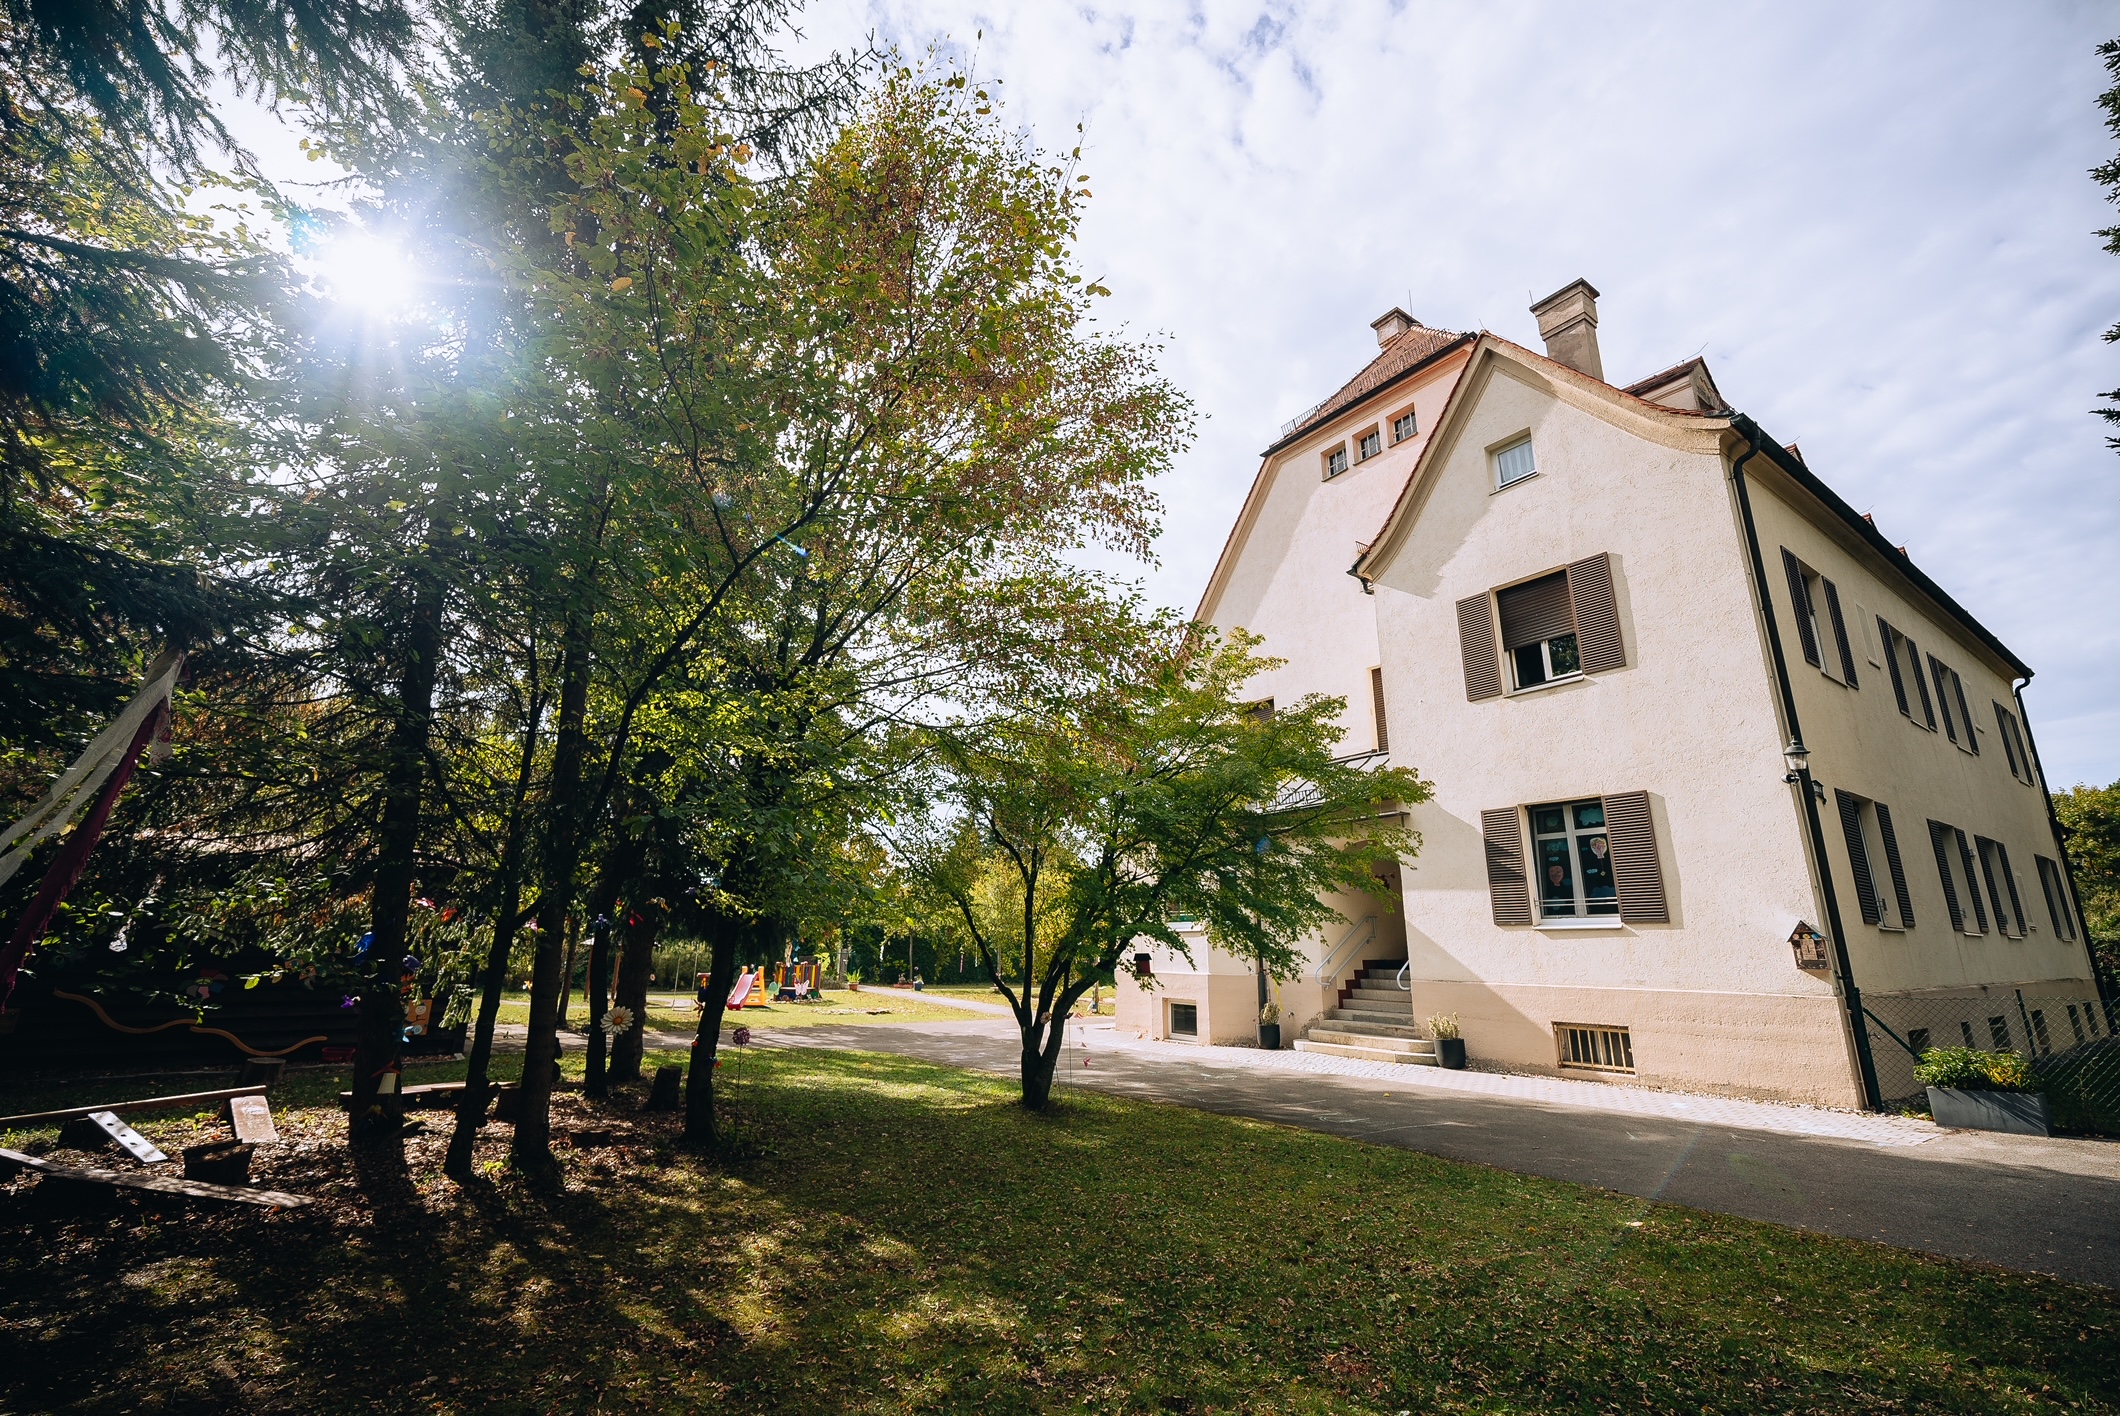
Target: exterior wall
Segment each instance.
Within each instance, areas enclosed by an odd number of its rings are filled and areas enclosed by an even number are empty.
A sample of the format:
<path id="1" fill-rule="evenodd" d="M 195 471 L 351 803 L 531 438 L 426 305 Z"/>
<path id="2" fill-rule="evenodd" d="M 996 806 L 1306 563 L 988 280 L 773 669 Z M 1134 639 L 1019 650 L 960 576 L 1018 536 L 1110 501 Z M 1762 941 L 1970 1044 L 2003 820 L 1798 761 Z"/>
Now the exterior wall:
<path id="1" fill-rule="evenodd" d="M 1406 923 L 1417 1016 L 1456 1011 L 1472 1057 L 1530 1071 L 1558 1071 L 1555 1023 L 1628 1027 L 1641 1081 L 1700 1089 L 1859 1105 L 1860 1090 L 1831 982 L 1797 969 L 1787 939 L 1798 920 L 1820 923 L 1796 801 L 1783 780 L 1780 728 L 1715 421 L 1644 415 L 1500 357 L 1468 373 L 1461 408 L 1373 573 L 1395 759 L 1435 782 L 1436 798 L 1413 812 L 1423 849 L 1406 867 Z M 1499 927 L 1492 921 L 1480 812 L 1636 790 L 1649 792 L 1671 923 Z M 1611 554 L 1627 667 L 1481 702 L 1467 701 L 1455 603 L 1604 551 Z M 1488 449 L 1528 429 L 1538 474 L 1497 492 Z"/>
<path id="2" fill-rule="evenodd" d="M 1775 471 L 1756 459 L 1748 465 L 1756 520 L 1805 743 L 1817 781 L 1890 806 L 1913 905 L 1914 926 L 1901 930 L 1863 923 L 1857 903 L 1851 857 L 1833 797 L 1819 807 L 1854 975 L 1865 995 L 1914 991 L 1977 992 L 1984 985 L 2006 985 L 2049 996 L 2086 996 L 2092 975 L 2084 945 L 2054 932 L 2034 858 L 2062 859 L 2049 819 L 2044 782 L 2014 779 L 1991 705 L 2017 712 L 2011 667 L 1919 595 L 1877 552 L 1827 516 Z M 2004 844 L 2029 928 L 2021 941 L 2004 937 L 1991 917 L 1984 936 L 1952 929 L 1926 822 L 1932 818 Z M 1977 757 L 1899 712 L 1875 622 L 1880 615 L 1915 642 L 1924 664 L 1932 653 L 1961 676 L 1972 714 Z M 1837 585 L 1858 670 L 1853 688 L 1804 661 L 1791 590 L 1778 562 L 1782 546 Z M 1823 660 L 1836 664 L 1838 647 L 1826 622 Z M 1888 869 L 1879 861 L 1872 868 L 1883 889 L 1891 889 Z"/>
<path id="3" fill-rule="evenodd" d="M 1395 502 L 1464 363 L 1463 354 L 1453 354 L 1406 383 L 1384 391 L 1271 457 L 1261 471 L 1261 488 L 1235 532 L 1234 555 L 1204 599 L 1198 616 L 1223 632 L 1239 627 L 1262 637 L 1264 654 L 1287 661 L 1256 679 L 1247 690 L 1252 696 L 1287 703 L 1314 692 L 1346 698 L 1344 752 L 1360 752 L 1375 746 L 1369 670 L 1379 663 L 1374 604 L 1357 579 L 1346 573 Z M 1383 453 L 1325 482 L 1321 466 L 1324 449 L 1346 442 L 1351 450 L 1361 433 L 1375 427 L 1388 439 Z M 1390 416 L 1410 405 L 1417 410 L 1419 433 L 1396 446 L 1388 444 Z"/>

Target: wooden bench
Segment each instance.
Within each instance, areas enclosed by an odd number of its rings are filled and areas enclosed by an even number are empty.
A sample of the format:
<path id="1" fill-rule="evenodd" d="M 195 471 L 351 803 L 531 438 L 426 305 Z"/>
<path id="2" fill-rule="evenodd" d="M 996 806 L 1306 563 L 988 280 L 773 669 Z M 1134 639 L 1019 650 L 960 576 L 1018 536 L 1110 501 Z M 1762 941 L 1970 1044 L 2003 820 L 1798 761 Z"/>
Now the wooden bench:
<path id="1" fill-rule="evenodd" d="M 61 1165 L 12 1150 L 0 1149 L 0 1171 L 11 1174 L 20 1169 L 28 1169 L 52 1179 L 169 1194 L 191 1199 L 203 1199 L 251 1205 L 271 1209 L 294 1209 L 311 1203 L 307 1197 L 290 1193 L 186 1179 L 160 1171 L 119 1171 L 96 1167 L 78 1167 Z"/>

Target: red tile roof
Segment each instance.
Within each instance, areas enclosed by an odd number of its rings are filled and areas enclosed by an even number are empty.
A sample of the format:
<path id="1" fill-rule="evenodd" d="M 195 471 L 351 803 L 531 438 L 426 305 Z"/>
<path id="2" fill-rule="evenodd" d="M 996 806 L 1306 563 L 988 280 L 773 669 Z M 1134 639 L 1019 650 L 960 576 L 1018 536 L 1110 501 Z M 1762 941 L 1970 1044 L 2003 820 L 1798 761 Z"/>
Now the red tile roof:
<path id="1" fill-rule="evenodd" d="M 1455 344 L 1472 339 L 1472 335 L 1416 325 L 1392 339 L 1369 364 L 1333 394 L 1291 422 L 1276 441 L 1277 446 L 1307 432 Z"/>

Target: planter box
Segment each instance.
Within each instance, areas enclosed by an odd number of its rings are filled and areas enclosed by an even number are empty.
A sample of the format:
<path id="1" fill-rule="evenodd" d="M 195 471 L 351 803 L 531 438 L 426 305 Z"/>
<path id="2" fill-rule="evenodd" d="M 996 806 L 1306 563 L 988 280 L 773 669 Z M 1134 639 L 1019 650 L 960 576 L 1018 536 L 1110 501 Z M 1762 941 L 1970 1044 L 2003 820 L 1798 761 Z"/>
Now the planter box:
<path id="1" fill-rule="evenodd" d="M 1259 1037 L 1259 1047 L 1266 1050 L 1279 1050 L 1281 1046 L 1281 1026 L 1277 1023 L 1272 1024 L 1260 1024 L 1258 1029 Z"/>
<path id="2" fill-rule="evenodd" d="M 2047 1099 L 2043 1095 L 2032 1093 L 1950 1089 L 1929 1087 L 1927 1093 L 1933 1119 L 1941 1126 L 2040 1136 L 2052 1135 Z"/>
<path id="3" fill-rule="evenodd" d="M 1434 1044 L 1439 1065 L 1444 1069 L 1461 1070 L 1466 1067 L 1466 1048 L 1463 1038 L 1437 1039 Z"/>

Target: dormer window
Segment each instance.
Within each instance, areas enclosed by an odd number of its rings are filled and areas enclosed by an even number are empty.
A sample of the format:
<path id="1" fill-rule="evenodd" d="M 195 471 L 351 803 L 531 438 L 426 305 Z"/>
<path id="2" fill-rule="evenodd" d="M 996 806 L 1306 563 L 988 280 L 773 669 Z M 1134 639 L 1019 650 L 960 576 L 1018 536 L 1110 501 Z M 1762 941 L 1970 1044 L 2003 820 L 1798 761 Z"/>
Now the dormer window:
<path id="1" fill-rule="evenodd" d="M 1415 410 L 1409 409 L 1403 413 L 1396 416 L 1392 421 L 1392 440 L 1394 444 L 1405 441 L 1415 436 L 1418 430 Z"/>
<path id="2" fill-rule="evenodd" d="M 1348 453 L 1345 445 L 1341 444 L 1327 451 L 1324 456 L 1324 477 L 1329 480 L 1345 472 L 1348 466 Z"/>
<path id="3" fill-rule="evenodd" d="M 1373 430 L 1360 438 L 1358 442 L 1357 461 L 1365 461 L 1381 453 L 1382 444 L 1380 432 Z"/>

